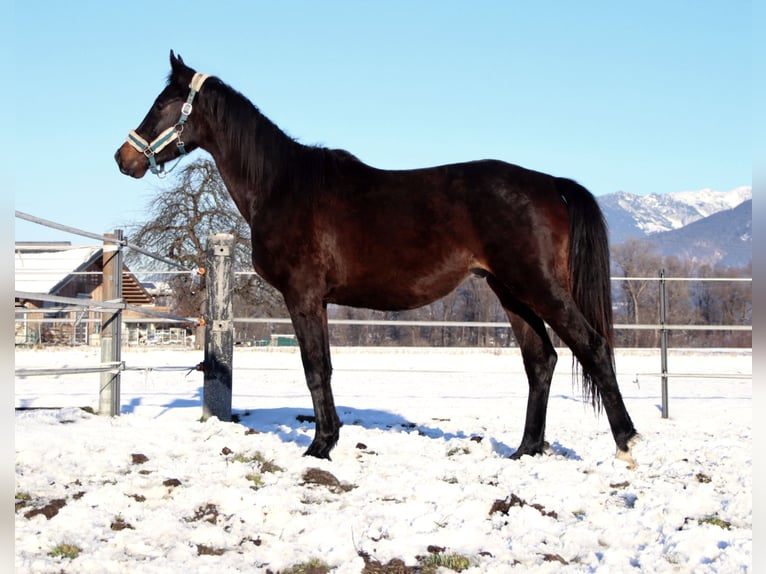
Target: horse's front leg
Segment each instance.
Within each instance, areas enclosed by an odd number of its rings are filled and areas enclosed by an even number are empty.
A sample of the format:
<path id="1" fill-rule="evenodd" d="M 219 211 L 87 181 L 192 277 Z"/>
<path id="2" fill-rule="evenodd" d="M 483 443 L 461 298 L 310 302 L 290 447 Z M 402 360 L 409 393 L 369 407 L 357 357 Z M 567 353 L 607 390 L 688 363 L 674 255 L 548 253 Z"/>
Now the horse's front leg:
<path id="1" fill-rule="evenodd" d="M 314 440 L 304 454 L 320 458 L 330 459 L 329 454 L 336 444 L 339 438 L 340 421 L 335 408 L 331 385 L 331 375 L 332 371 L 326 308 L 325 304 L 309 305 L 292 305 L 288 302 L 288 307 L 300 349 L 306 380 L 312 399 L 316 423 Z"/>

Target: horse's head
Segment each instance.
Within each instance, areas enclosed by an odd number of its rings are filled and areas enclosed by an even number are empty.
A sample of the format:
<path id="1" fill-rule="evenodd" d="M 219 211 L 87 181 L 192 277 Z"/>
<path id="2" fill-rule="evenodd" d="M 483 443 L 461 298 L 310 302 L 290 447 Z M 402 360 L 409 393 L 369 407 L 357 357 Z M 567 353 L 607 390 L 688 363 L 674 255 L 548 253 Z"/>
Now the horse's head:
<path id="1" fill-rule="evenodd" d="M 115 158 L 122 173 L 137 178 L 143 177 L 148 169 L 158 175 L 164 174 L 164 164 L 172 159 L 186 154 L 198 147 L 197 138 L 198 132 L 195 128 L 195 120 L 190 118 L 194 97 L 208 76 L 196 73 L 193 69 L 185 65 L 179 54 L 177 58 L 171 49 L 170 56 L 171 70 L 166 87 L 159 95 L 138 128 L 129 134 L 127 140 L 116 152 Z"/>

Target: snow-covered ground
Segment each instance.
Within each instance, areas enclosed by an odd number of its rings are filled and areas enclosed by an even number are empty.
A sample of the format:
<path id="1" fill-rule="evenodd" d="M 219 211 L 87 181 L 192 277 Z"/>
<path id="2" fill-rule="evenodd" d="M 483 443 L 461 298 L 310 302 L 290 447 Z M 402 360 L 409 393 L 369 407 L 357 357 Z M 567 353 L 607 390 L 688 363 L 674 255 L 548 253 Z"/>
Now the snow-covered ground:
<path id="1" fill-rule="evenodd" d="M 508 460 L 521 438 L 526 401 L 526 383 L 516 350 L 368 349 L 334 349 L 334 391 L 343 428 L 331 462 L 301 456 L 313 436 L 311 404 L 295 349 L 236 349 L 233 404 L 240 423 L 201 422 L 202 373 L 187 371 L 202 360 L 201 353 L 190 351 L 129 351 L 122 354 L 128 367 L 142 367 L 122 374 L 122 417 L 95 416 L 78 407 L 97 405 L 99 375 L 16 378 L 15 391 L 17 411 L 15 429 L 16 470 L 15 563 L 17 572 L 139 572 L 143 573 L 278 572 L 317 558 L 340 573 L 361 573 L 366 562 L 392 566 L 394 558 L 414 567 L 454 554 L 467 559 L 473 572 L 750 572 L 752 555 L 752 378 L 720 378 L 716 374 L 751 374 L 751 351 L 673 351 L 669 358 L 670 373 L 706 373 L 706 377 L 670 378 L 669 419 L 661 419 L 658 351 L 620 351 L 617 358 L 618 379 L 630 413 L 643 438 L 634 449 L 639 467 L 632 471 L 616 459 L 605 415 L 596 416 L 572 385 L 569 355 L 562 350 L 550 401 L 547 434 L 553 452 L 547 456 Z M 99 363 L 97 350 L 16 350 L 16 368 Z M 49 555 L 67 543 L 80 549 L 75 558 Z"/>

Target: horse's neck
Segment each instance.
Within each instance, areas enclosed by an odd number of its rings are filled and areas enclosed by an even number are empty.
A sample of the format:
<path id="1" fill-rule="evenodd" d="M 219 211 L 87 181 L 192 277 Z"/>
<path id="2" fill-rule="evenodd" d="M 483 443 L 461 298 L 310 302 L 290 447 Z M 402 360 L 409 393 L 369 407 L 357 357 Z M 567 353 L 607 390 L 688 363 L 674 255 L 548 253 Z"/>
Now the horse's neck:
<path id="1" fill-rule="evenodd" d="M 257 190 L 250 187 L 242 177 L 233 174 L 233 172 L 220 162 L 214 155 L 217 167 L 222 180 L 231 197 L 241 214 L 249 224 L 252 224 L 254 215 L 257 211 L 257 203 L 258 195 Z"/>
<path id="2" fill-rule="evenodd" d="M 213 156 L 222 179 L 239 210 L 248 222 L 252 224 L 261 204 L 275 193 L 275 187 L 280 181 L 284 181 L 286 172 L 290 169 L 289 157 L 297 152 L 301 145 L 290 138 L 253 107 L 252 133 L 243 134 L 239 140 L 230 137 L 231 128 L 225 125 L 216 127 L 210 126 L 208 136 L 200 145 Z"/>

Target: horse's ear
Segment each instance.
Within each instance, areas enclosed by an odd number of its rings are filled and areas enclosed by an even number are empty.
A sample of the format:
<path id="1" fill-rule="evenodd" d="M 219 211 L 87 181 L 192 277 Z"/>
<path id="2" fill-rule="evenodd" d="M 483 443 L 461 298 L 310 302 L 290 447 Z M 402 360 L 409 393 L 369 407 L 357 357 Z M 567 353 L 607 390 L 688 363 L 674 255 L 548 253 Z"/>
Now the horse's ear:
<path id="1" fill-rule="evenodd" d="M 184 67 L 185 65 L 183 60 L 179 53 L 177 57 L 172 49 L 170 51 L 170 60 L 171 68 L 175 70 L 177 68 Z"/>
<path id="2" fill-rule="evenodd" d="M 169 76 L 169 80 L 182 84 L 188 84 L 194 72 L 194 70 L 188 67 L 184 62 L 181 56 L 175 54 L 171 49 L 170 56 L 171 72 Z"/>

